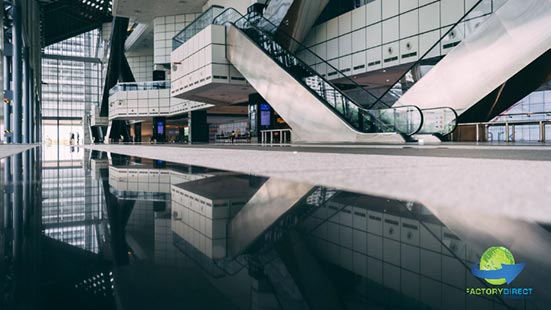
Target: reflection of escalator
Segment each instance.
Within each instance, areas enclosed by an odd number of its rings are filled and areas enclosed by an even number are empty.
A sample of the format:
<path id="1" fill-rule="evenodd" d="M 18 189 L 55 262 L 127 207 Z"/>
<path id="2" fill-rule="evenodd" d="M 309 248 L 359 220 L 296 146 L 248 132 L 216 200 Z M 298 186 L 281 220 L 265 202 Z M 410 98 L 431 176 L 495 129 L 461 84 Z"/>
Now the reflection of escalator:
<path id="1" fill-rule="evenodd" d="M 247 79 L 252 85 L 274 108 L 287 122 L 291 127 L 297 140 L 312 142 L 320 141 L 379 142 L 400 142 L 404 141 L 400 134 L 407 136 L 417 133 L 422 125 L 422 112 L 414 106 L 396 108 L 369 110 L 363 108 L 355 101 L 294 55 L 272 39 L 270 30 L 258 28 L 259 18 L 252 20 L 236 14 L 229 16 L 228 12 L 236 12 L 230 10 L 220 15 L 214 22 L 218 24 L 233 22 L 227 25 L 227 58 Z"/>
<path id="2" fill-rule="evenodd" d="M 457 110 L 460 122 L 488 121 L 537 88 L 547 80 L 551 71 L 549 50 L 551 46 L 551 34 L 546 29 L 551 29 L 551 3 L 547 0 L 509 0 L 498 9 L 483 23 L 479 25 L 464 39 L 451 51 L 430 71 L 406 93 L 398 100 L 397 105 L 416 105 L 423 109 L 438 106 L 449 106 Z M 469 25 L 469 19 L 465 18 L 465 22 L 457 25 L 454 34 L 465 32 Z M 481 6 L 488 1 L 484 0 L 476 5 Z"/>

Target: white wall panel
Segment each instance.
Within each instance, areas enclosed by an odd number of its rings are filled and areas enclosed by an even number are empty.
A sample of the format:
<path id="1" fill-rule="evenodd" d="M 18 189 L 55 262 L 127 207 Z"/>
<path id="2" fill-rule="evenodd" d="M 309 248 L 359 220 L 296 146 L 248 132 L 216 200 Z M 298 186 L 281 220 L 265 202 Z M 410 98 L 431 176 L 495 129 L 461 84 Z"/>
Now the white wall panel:
<path id="1" fill-rule="evenodd" d="M 333 59 L 338 57 L 339 53 L 338 39 L 334 38 L 336 39 L 332 39 L 327 42 L 327 59 Z"/>
<path id="2" fill-rule="evenodd" d="M 398 16 L 393 18 L 389 19 L 383 21 L 382 25 L 383 29 L 383 43 L 387 43 L 389 42 L 398 40 L 399 36 L 399 20 Z"/>
<path id="3" fill-rule="evenodd" d="M 382 47 L 375 47 L 377 48 L 368 49 L 366 52 L 366 65 L 368 66 L 368 70 L 372 70 L 381 68 L 382 66 Z M 379 63 L 377 64 L 373 64 L 377 62 Z"/>
<path id="4" fill-rule="evenodd" d="M 382 30 L 381 23 L 377 23 L 366 28 L 366 42 L 367 48 L 371 48 L 382 44 Z"/>
<path id="5" fill-rule="evenodd" d="M 407 13 L 400 15 L 400 38 L 403 38 L 411 36 L 418 34 L 419 30 L 419 25 L 418 10 L 414 10 Z"/>
<path id="6" fill-rule="evenodd" d="M 419 56 L 418 39 L 417 35 L 406 39 L 401 40 L 400 43 L 400 59 L 401 63 L 408 63 L 417 60 Z M 404 58 L 403 57 L 404 55 L 409 56 Z M 413 53 L 417 53 L 417 55 L 413 55 Z"/>
<path id="7" fill-rule="evenodd" d="M 351 53 L 352 51 L 352 35 L 349 33 L 345 35 L 339 37 L 339 49 L 338 54 L 341 55 L 346 55 Z"/>
<path id="8" fill-rule="evenodd" d="M 333 38 L 336 38 L 339 34 L 338 22 L 338 18 L 333 18 L 327 22 L 327 40 L 329 40 Z"/>
<path id="9" fill-rule="evenodd" d="M 398 15 L 399 11 L 399 0 L 383 0 L 382 3 L 382 16 L 383 20 L 394 16 Z"/>
<path id="10" fill-rule="evenodd" d="M 452 0 L 441 0 L 441 20 L 442 26 L 456 23 L 464 14 L 464 1 Z"/>
<path id="11" fill-rule="evenodd" d="M 352 16 L 351 12 L 348 12 L 343 14 L 338 17 L 339 27 L 339 35 L 342 35 L 350 32 L 351 30 L 352 20 Z"/>
<path id="12" fill-rule="evenodd" d="M 421 57 L 426 53 L 427 53 L 432 46 L 439 40 L 440 36 L 440 30 L 436 30 L 431 32 L 425 33 L 420 35 L 419 44 L 419 56 Z M 431 57 L 438 56 L 440 53 L 440 49 L 438 44 L 434 49 L 430 50 L 430 54 L 428 54 L 429 59 Z"/>
<path id="13" fill-rule="evenodd" d="M 366 48 L 366 30 L 365 28 L 358 30 L 357 30 L 352 33 L 352 52 L 356 52 L 367 49 Z"/>
<path id="14" fill-rule="evenodd" d="M 339 64 L 338 69 L 341 71 L 348 69 L 351 70 L 352 60 L 352 56 L 350 55 L 346 56 L 343 56 L 339 58 Z"/>
<path id="15" fill-rule="evenodd" d="M 438 2 L 419 8 L 419 31 L 424 32 L 434 30 L 440 27 L 440 4 L 441 3 Z"/>
<path id="16" fill-rule="evenodd" d="M 366 7 L 368 6 L 362 6 L 352 11 L 352 29 L 353 31 L 363 27 L 366 25 Z"/>
<path id="17" fill-rule="evenodd" d="M 382 6 L 381 4 L 383 0 L 376 0 L 372 2 L 371 2 L 366 5 L 367 13 L 366 22 L 368 25 L 371 24 L 381 21 L 382 13 Z"/>
<path id="18" fill-rule="evenodd" d="M 399 42 L 395 42 L 383 45 L 383 67 L 388 67 L 393 66 L 399 64 L 399 52 L 400 54 L 399 46 Z M 392 58 L 396 58 L 396 59 L 392 61 L 388 61 L 384 61 Z"/>
<path id="19" fill-rule="evenodd" d="M 419 4 L 419 0 L 400 0 L 400 8 L 399 6 L 400 13 L 402 13 L 417 8 Z"/>
<path id="20" fill-rule="evenodd" d="M 366 72 L 367 68 L 366 57 L 366 53 L 367 52 L 363 51 L 362 52 L 358 52 L 352 55 L 352 66 L 353 74 L 357 74 Z M 363 68 L 357 68 L 355 67 L 360 67 L 358 66 L 363 66 Z"/>

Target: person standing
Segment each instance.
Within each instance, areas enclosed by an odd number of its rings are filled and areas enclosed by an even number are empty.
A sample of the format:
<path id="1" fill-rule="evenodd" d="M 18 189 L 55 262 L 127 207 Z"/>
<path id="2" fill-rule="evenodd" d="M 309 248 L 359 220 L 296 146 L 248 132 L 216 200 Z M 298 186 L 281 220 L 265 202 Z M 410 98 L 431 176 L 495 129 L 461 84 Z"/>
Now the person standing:
<path id="1" fill-rule="evenodd" d="M 235 131 L 232 131 L 231 134 L 230 138 L 231 142 L 231 144 L 233 144 L 235 140 L 236 136 L 236 135 Z"/>

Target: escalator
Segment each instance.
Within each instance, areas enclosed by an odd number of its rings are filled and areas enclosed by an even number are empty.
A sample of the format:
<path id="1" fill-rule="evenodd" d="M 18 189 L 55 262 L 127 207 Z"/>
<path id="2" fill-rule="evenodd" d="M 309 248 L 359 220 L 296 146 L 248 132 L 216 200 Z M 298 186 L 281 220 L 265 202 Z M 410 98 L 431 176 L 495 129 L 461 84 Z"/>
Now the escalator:
<path id="1" fill-rule="evenodd" d="M 312 142 L 366 142 L 399 143 L 406 141 L 409 137 L 422 131 L 423 127 L 423 113 L 417 106 L 403 106 L 392 108 L 367 109 L 361 101 L 352 98 L 299 58 L 281 46 L 274 38 L 277 28 L 264 18 L 256 16 L 252 18 L 243 16 L 233 9 L 228 9 L 214 19 L 213 24 L 226 25 L 227 58 L 247 80 L 272 106 L 292 128 L 295 141 Z M 439 109 L 440 113 L 450 115 L 446 125 L 439 129 L 445 133 L 455 128 L 455 112 L 450 109 Z M 312 57 L 317 57 L 326 69 L 346 78 L 346 75 L 335 68 L 305 47 L 301 45 L 301 52 L 308 51 Z M 373 102 L 377 97 L 358 86 L 366 100 Z"/>
<path id="2" fill-rule="evenodd" d="M 419 60 L 417 64 L 430 60 L 431 55 L 444 53 L 444 48 L 451 44 L 443 41 L 445 39 L 456 38 L 452 49 L 439 61 L 402 96 L 395 101 L 394 108 L 403 105 L 414 105 L 424 109 L 443 105 L 452 107 L 458 114 L 458 121 L 463 123 L 489 121 L 539 87 L 551 78 L 551 31 L 551 0 L 508 0 L 498 7 L 490 0 L 479 0 L 461 20 L 447 31 L 445 36 Z M 481 12 L 490 7 L 494 10 L 488 14 L 484 21 L 480 23 Z"/>

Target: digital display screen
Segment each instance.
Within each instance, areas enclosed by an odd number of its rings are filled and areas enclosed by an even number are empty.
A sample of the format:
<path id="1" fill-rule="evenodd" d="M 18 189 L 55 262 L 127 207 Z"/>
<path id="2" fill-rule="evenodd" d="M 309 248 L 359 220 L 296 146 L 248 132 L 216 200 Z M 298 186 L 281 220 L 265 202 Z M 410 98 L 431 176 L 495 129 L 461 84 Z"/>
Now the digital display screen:
<path id="1" fill-rule="evenodd" d="M 261 111 L 260 116 L 260 125 L 263 126 L 270 126 L 270 111 Z"/>
<path id="2" fill-rule="evenodd" d="M 161 122 L 157 122 L 157 134 L 159 135 L 163 135 L 164 133 L 164 122 L 160 121 Z"/>
<path id="3" fill-rule="evenodd" d="M 260 111 L 270 111 L 270 107 L 269 104 L 263 103 L 265 104 L 260 104 Z"/>

